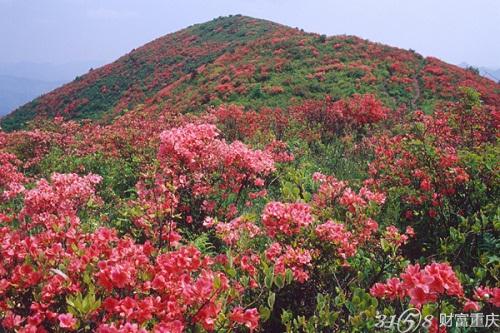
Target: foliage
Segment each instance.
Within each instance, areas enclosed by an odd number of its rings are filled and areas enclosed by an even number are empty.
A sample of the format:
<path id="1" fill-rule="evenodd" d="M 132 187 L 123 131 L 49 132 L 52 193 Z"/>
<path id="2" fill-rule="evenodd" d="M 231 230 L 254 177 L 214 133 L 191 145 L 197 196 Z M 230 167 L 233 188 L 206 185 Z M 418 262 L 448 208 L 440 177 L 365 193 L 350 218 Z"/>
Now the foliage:
<path id="1" fill-rule="evenodd" d="M 10 332 L 212 332 L 377 332 L 376 315 L 395 316 L 415 307 L 430 318 L 429 332 L 438 332 L 438 315 L 463 312 L 496 313 L 500 304 L 499 271 L 499 208 L 498 84 L 436 60 L 347 36 L 324 37 L 245 17 L 235 16 L 197 25 L 155 41 L 102 68 L 98 69 L 18 110 L 1 123 L 8 129 L 25 129 L 0 133 L 0 329 Z M 102 122 L 71 120 L 98 117 Z M 38 115 L 38 120 L 25 127 L 25 122 Z"/>

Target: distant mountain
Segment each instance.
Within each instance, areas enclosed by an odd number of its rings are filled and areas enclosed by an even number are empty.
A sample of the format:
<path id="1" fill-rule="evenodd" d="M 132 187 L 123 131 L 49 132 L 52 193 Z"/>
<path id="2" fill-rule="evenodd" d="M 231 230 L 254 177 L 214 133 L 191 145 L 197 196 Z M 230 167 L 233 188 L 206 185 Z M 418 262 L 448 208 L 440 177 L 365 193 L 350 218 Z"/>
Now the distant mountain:
<path id="1" fill-rule="evenodd" d="M 203 111 L 208 107 L 225 103 L 234 103 L 249 108 L 278 107 L 285 108 L 306 99 L 322 99 L 327 95 L 334 99 L 350 96 L 355 93 L 373 93 L 389 107 L 397 108 L 403 105 L 410 109 L 421 108 L 428 111 L 440 100 L 450 101 L 457 98 L 459 86 L 470 86 L 479 91 L 484 101 L 491 105 L 500 105 L 500 85 L 472 71 L 448 64 L 432 57 L 425 58 L 418 53 L 364 40 L 354 36 L 327 36 L 307 32 L 268 21 L 238 15 L 216 19 L 206 23 L 198 24 L 160 38 L 134 50 L 112 63 L 93 70 L 69 83 L 23 106 L 1 121 L 1 125 L 6 131 L 21 128 L 29 121 L 37 117 L 63 116 L 67 119 L 91 119 L 107 122 L 112 121 L 126 112 L 141 108 L 163 112 L 170 110 L 182 113 Z"/>
<path id="2" fill-rule="evenodd" d="M 50 91 L 64 83 L 62 81 L 54 82 L 50 82 L 4 75 L 0 75 L 0 116 L 5 115 L 20 106 L 41 95 Z"/>
<path id="3" fill-rule="evenodd" d="M 500 82 L 500 67 L 499 69 L 495 69 L 486 67 L 479 67 L 480 73 L 482 75 L 495 81 Z"/>
<path id="4" fill-rule="evenodd" d="M 96 67 L 103 64 L 98 61 L 88 61 L 84 62 L 72 62 L 60 64 L 25 62 L 9 63 L 0 63 L 0 117 L 8 113 L 47 92 L 75 79 L 79 75 L 87 73 L 92 67 Z"/>
<path id="5" fill-rule="evenodd" d="M 500 68 L 495 68 L 482 66 L 476 67 L 477 66 L 472 66 L 465 62 L 463 62 L 458 65 L 463 68 L 475 69 L 479 70 L 480 75 L 495 81 L 500 82 Z"/>
<path id="6" fill-rule="evenodd" d="M 69 62 L 60 64 L 28 62 L 18 62 L 12 63 L 4 62 L 0 62 L 0 75 L 16 77 L 48 82 L 69 82 L 75 79 L 76 75 L 81 75 L 86 73 L 93 67 L 95 68 L 104 64 L 102 61 L 90 60 L 92 61 Z"/>

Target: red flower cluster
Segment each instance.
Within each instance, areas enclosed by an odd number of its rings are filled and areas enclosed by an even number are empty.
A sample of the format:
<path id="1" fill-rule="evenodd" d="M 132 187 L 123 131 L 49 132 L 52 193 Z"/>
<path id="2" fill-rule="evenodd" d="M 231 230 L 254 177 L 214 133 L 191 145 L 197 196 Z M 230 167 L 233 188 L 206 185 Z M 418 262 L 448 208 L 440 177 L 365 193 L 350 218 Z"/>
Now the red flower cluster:
<path id="1" fill-rule="evenodd" d="M 1 162 L 0 167 L 0 200 L 8 200 L 14 197 L 20 193 L 24 190 L 23 184 L 26 180 L 23 174 L 17 170 L 18 167 L 21 163 L 16 157 L 15 155 L 6 153 L 0 151 L 0 158 Z"/>
<path id="2" fill-rule="evenodd" d="M 221 127 L 225 135 L 228 140 L 247 140 L 253 138 L 260 133 L 266 133 L 270 132 L 275 134 L 277 138 L 281 138 L 289 123 L 289 116 L 281 108 L 269 109 L 265 108 L 257 112 L 253 110 L 245 110 L 242 106 L 234 105 L 222 105 L 210 111 L 210 116 L 214 116 L 218 125 Z"/>
<path id="3" fill-rule="evenodd" d="M 257 329 L 259 321 L 259 315 L 258 310 L 254 308 L 245 310 L 240 307 L 236 307 L 231 313 L 229 319 L 234 322 L 241 324 L 249 328 L 251 333 L 256 329 Z"/>
<path id="4" fill-rule="evenodd" d="M 298 233 L 305 227 L 312 223 L 313 219 L 311 213 L 311 208 L 307 204 L 299 203 L 291 203 L 271 202 L 266 205 L 262 214 L 262 222 L 266 228 L 266 232 L 271 238 L 281 234 L 290 236 Z"/>
<path id="5" fill-rule="evenodd" d="M 226 244 L 231 245 L 235 245 L 244 232 L 249 238 L 253 238 L 261 233 L 260 228 L 255 224 L 248 220 L 243 217 L 239 217 L 234 219 L 228 223 L 217 223 L 215 227 L 217 234 Z M 212 226 L 209 223 L 208 226 Z"/>
<path id="6" fill-rule="evenodd" d="M 425 213 L 432 218 L 436 217 L 436 209 L 443 204 L 443 200 L 454 196 L 464 184 L 469 181 L 469 176 L 462 166 L 458 158 L 456 150 L 452 147 L 436 142 L 430 146 L 432 153 L 426 152 L 422 147 L 415 143 L 418 138 L 411 136 L 380 137 L 375 147 L 376 158 L 370 165 L 370 169 L 373 179 L 367 182 L 373 184 L 378 188 L 397 187 L 402 189 L 402 199 L 408 208 L 416 210 L 425 209 Z"/>
<path id="7" fill-rule="evenodd" d="M 495 288 L 485 287 L 479 287 L 475 290 L 474 295 L 474 299 L 481 301 L 487 302 L 497 307 L 500 307 L 500 288 L 496 287 Z"/>
<path id="8" fill-rule="evenodd" d="M 391 300 L 397 299 L 410 298 L 410 303 L 418 307 L 430 302 L 436 302 L 440 296 L 445 295 L 459 297 L 463 297 L 462 285 L 450 266 L 445 263 L 432 263 L 421 270 L 419 265 L 411 265 L 406 268 L 405 272 L 401 274 L 400 279 L 396 278 L 389 279 L 385 284 L 377 283 L 369 290 L 373 296 L 381 298 L 387 298 Z"/>
<path id="9" fill-rule="evenodd" d="M 386 227 L 384 235 L 384 237 L 389 243 L 395 247 L 399 247 L 402 245 L 406 244 L 410 238 L 415 236 L 415 233 L 412 227 L 408 226 L 406 229 L 405 233 L 401 234 L 399 230 L 394 226 L 393 225 Z"/>
<path id="10" fill-rule="evenodd" d="M 337 253 L 341 258 L 346 259 L 352 256 L 356 253 L 357 241 L 353 236 L 351 232 L 345 230 L 345 226 L 340 223 L 336 223 L 332 221 L 327 221 L 326 223 L 318 225 L 315 230 L 316 234 L 320 240 L 334 243 L 337 247 Z"/>
<path id="11" fill-rule="evenodd" d="M 51 183 L 44 179 L 38 181 L 35 188 L 24 193 L 24 207 L 20 213 L 19 218 L 24 220 L 29 217 L 31 225 L 43 225 L 54 230 L 61 228 L 69 222 L 74 225 L 80 223 L 76 213 L 79 208 L 90 200 L 99 201 L 95 195 L 94 188 L 101 180 L 100 176 L 91 174 L 81 177 L 75 174 L 58 174 L 56 173 L 51 176 Z"/>
<path id="12" fill-rule="evenodd" d="M 274 163 L 269 153 L 250 149 L 238 140 L 230 144 L 218 138 L 219 132 L 214 125 L 203 124 L 199 125 L 188 124 L 182 127 L 163 132 L 161 136 L 161 142 L 158 154 L 158 158 L 164 169 L 169 172 L 184 172 L 188 171 L 201 180 L 212 172 L 224 169 L 224 173 L 222 174 L 224 187 L 234 192 L 239 191 L 243 182 L 252 182 L 259 176 L 265 176 L 274 170 Z M 202 183 L 196 184 L 194 194 L 204 194 L 208 185 Z M 183 187 L 189 181 L 196 181 L 179 176 L 175 185 Z"/>
<path id="13" fill-rule="evenodd" d="M 366 124 L 372 124 L 385 119 L 389 111 L 374 95 L 370 94 L 359 95 L 355 93 L 351 98 L 343 100 L 334 101 L 328 96 L 325 101 L 311 100 L 306 101 L 293 109 L 293 113 L 298 119 L 311 123 L 321 124 L 324 131 L 331 134 L 336 133 L 343 129 L 351 127 L 358 128 Z"/>
<path id="14" fill-rule="evenodd" d="M 302 283 L 310 277 L 306 270 L 309 267 L 312 260 L 312 251 L 300 248 L 294 248 L 288 245 L 284 248 L 277 242 L 272 244 L 265 252 L 267 259 L 274 263 L 274 273 L 284 276 L 286 272 L 286 269 L 291 269 L 294 279 Z"/>
<path id="15" fill-rule="evenodd" d="M 261 189 L 265 183 L 264 179 L 274 170 L 274 162 L 271 154 L 260 150 L 253 150 L 237 140 L 229 145 L 225 140 L 219 138 L 219 132 L 214 125 L 204 124 L 188 124 L 181 127 L 162 132 L 158 156 L 160 167 L 151 177 L 153 182 L 152 186 L 147 184 L 150 180 L 146 179 L 138 184 L 139 202 L 141 207 L 148 207 L 146 213 L 137 220 L 137 224 L 149 233 L 168 238 L 173 236 L 175 242 L 175 223 L 173 216 L 180 212 L 188 223 L 202 223 L 206 216 L 214 216 L 223 219 L 235 218 L 238 212 L 237 205 L 245 200 L 247 196 L 255 198 L 263 196 L 267 193 Z M 192 209 L 198 209 L 200 201 L 203 214 L 195 219 Z M 216 200 L 227 199 L 232 196 L 232 202 L 222 206 Z M 169 224 L 168 233 L 163 230 L 165 224 Z M 253 188 L 258 191 L 252 192 Z"/>
<path id="16" fill-rule="evenodd" d="M 155 332 L 181 332 L 190 325 L 198 323 L 208 330 L 213 330 L 223 304 L 229 305 L 226 293 L 231 283 L 224 273 L 213 270 L 215 261 L 192 246 L 180 246 L 171 252 L 160 253 L 147 241 L 141 245 L 128 238 L 119 238 L 113 229 L 100 228 L 93 232 L 85 231 L 88 227 L 80 224 L 79 211 L 91 201 L 98 202 L 93 188 L 100 182 L 100 177 L 92 175 L 81 177 L 74 174 L 53 174 L 50 181 L 40 179 L 34 188 L 20 193 L 24 200 L 24 208 L 12 217 L 0 220 L 0 311 L 4 313 L 2 321 L 3 327 L 14 330 L 44 332 L 49 328 L 58 326 L 70 331 L 90 322 L 98 332 L 144 332 L 142 325 L 149 322 Z M 259 319 L 255 309 L 247 309 L 242 313 L 237 306 L 232 316 L 234 322 L 255 329 Z M 14 218 L 21 223 L 5 223 Z M 86 303 L 77 302 L 78 297 L 83 297 Z"/>
<path id="17" fill-rule="evenodd" d="M 320 184 L 319 188 L 313 199 L 316 206 L 325 208 L 330 205 L 331 206 L 337 203 L 341 205 L 353 213 L 357 210 L 365 208 L 371 202 L 381 206 L 385 201 L 385 194 L 381 192 L 373 192 L 366 187 L 362 187 L 359 191 L 359 193 L 355 193 L 350 187 L 349 189 L 347 182 L 338 180 L 332 176 L 327 176 L 317 172 L 313 174 L 313 180 Z"/>

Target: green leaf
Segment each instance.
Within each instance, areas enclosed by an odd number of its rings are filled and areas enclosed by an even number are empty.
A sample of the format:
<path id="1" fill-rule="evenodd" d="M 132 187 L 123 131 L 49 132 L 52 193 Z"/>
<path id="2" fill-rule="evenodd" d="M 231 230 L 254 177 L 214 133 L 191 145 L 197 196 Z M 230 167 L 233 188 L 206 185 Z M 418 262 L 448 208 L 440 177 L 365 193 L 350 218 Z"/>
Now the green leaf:
<path id="1" fill-rule="evenodd" d="M 272 286 L 274 275 L 272 271 L 273 270 L 269 270 L 265 277 L 264 283 L 265 281 L 265 286 L 269 289 L 273 288 L 272 287 Z"/>
<path id="2" fill-rule="evenodd" d="M 274 307 L 275 301 L 276 296 L 274 292 L 270 292 L 269 297 L 268 295 L 267 303 L 270 309 L 272 309 Z"/>
<path id="3" fill-rule="evenodd" d="M 241 281 L 241 283 L 245 288 L 248 287 L 250 279 L 248 276 L 244 276 L 240 279 Z"/>
<path id="4" fill-rule="evenodd" d="M 282 288 L 284 287 L 284 283 L 285 283 L 284 279 L 282 275 L 277 275 L 275 278 L 275 283 L 277 287 L 281 289 Z"/>
<path id="5" fill-rule="evenodd" d="M 213 281 L 214 287 L 215 289 L 219 289 L 221 286 L 221 280 L 219 276 L 216 276 L 214 279 L 214 283 Z"/>
<path id="6" fill-rule="evenodd" d="M 291 284 L 293 281 L 293 273 L 291 269 L 286 269 L 285 274 L 285 276 L 287 284 Z"/>
<path id="7" fill-rule="evenodd" d="M 260 306 L 259 308 L 259 312 L 262 320 L 265 321 L 266 321 L 270 318 L 271 312 L 269 308 L 264 306 Z"/>
<path id="8" fill-rule="evenodd" d="M 388 241 L 387 243 L 387 240 L 383 239 L 382 239 L 380 241 L 381 245 L 381 249 L 382 248 L 384 252 L 389 252 L 389 251 L 391 247 Z"/>
<path id="9" fill-rule="evenodd" d="M 232 267 L 227 270 L 228 275 L 232 278 L 236 277 L 237 273 L 237 271 Z"/>

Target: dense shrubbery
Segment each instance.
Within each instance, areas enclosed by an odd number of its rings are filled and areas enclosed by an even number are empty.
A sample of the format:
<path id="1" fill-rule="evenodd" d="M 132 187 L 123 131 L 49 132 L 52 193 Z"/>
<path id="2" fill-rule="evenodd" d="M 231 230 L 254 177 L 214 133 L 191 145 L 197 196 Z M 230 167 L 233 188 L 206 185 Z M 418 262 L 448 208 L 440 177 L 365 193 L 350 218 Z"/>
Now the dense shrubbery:
<path id="1" fill-rule="evenodd" d="M 356 95 L 347 100 L 305 103 L 288 110 L 245 111 L 237 106 L 220 106 L 199 117 L 178 116 L 150 129 L 146 118 L 123 120 L 107 127 L 50 120 L 38 130 L 1 134 L 0 223 L 0 315 L 3 328 L 15 331 L 139 331 L 174 332 L 204 330 L 211 331 L 340 331 L 347 332 L 375 330 L 377 312 L 390 316 L 413 306 L 434 317 L 428 330 L 436 332 L 439 313 L 483 310 L 493 312 L 500 304 L 500 290 L 498 286 L 498 181 L 497 112 L 482 104 L 474 90 L 463 88 L 458 102 L 444 104 L 430 116 L 418 111 L 389 120 L 389 130 L 380 122 L 390 116 L 389 110 L 371 95 Z M 348 180 L 337 179 L 334 174 L 348 174 L 344 163 L 320 162 L 328 156 L 314 156 L 317 146 L 337 147 L 340 141 L 360 171 Z M 237 138 L 261 147 L 257 150 L 240 141 L 227 141 L 223 138 Z M 371 150 L 373 159 L 368 166 L 361 162 Z M 143 136 L 143 131 L 157 135 L 153 140 Z M 123 173 L 125 164 L 130 166 L 130 174 Z"/>
<path id="2" fill-rule="evenodd" d="M 419 309 L 426 318 L 424 331 L 437 332 L 440 314 L 467 312 L 497 313 L 500 304 L 499 265 L 499 113 L 498 85 L 433 59 L 345 36 L 328 38 L 246 18 L 233 17 L 190 28 L 159 40 L 48 95 L 4 121 L 8 125 L 35 117 L 34 109 L 71 118 L 105 116 L 112 121 L 109 125 L 48 118 L 32 123 L 24 130 L 0 135 L 0 330 L 19 332 L 147 332 L 366 332 L 387 331 L 377 326 L 377 315 L 395 319 L 407 309 Z M 129 82 L 126 78 L 138 76 L 140 82 Z"/>

